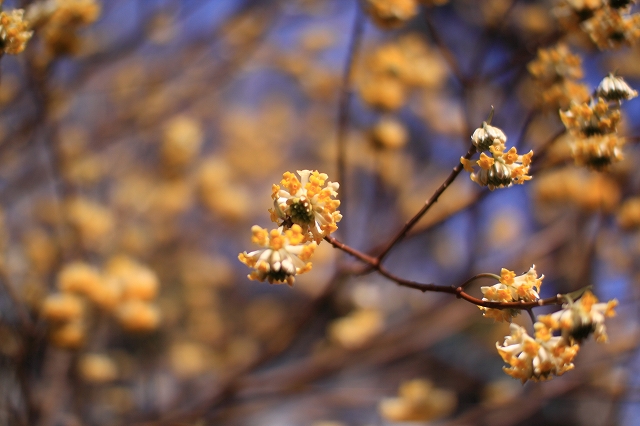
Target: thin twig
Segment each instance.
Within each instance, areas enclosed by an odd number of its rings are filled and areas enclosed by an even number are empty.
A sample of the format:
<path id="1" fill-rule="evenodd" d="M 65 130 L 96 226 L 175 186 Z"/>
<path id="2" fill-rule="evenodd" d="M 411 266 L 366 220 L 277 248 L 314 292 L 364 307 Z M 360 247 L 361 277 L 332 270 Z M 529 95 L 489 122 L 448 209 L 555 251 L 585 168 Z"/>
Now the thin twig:
<path id="1" fill-rule="evenodd" d="M 365 254 L 344 244 L 332 237 L 329 236 L 324 239 L 333 246 L 350 254 L 362 261 L 369 264 L 373 269 L 394 282 L 400 286 L 415 289 L 424 292 L 438 292 L 451 294 L 456 296 L 478 306 L 497 309 L 529 309 L 540 306 L 551 305 L 555 305 L 563 303 L 563 297 L 559 294 L 553 297 L 530 302 L 497 302 L 482 300 L 472 296 L 465 292 L 463 286 L 468 284 L 468 280 L 463 284 L 459 286 L 454 286 L 440 285 L 433 283 L 421 283 L 399 277 L 390 272 L 379 263 L 369 263 L 376 260 Z"/>
<path id="2" fill-rule="evenodd" d="M 440 196 L 453 182 L 463 168 L 462 163 L 459 163 L 452 171 L 442 184 L 438 187 L 432 196 L 426 201 L 424 205 L 412 218 L 407 221 L 403 227 L 386 246 L 383 250 L 377 257 L 374 264 L 379 264 L 396 244 L 406 236 L 406 235 L 413 227 L 427 212 L 437 201 Z M 476 152 L 476 147 L 473 144 L 463 158 L 468 159 Z"/>

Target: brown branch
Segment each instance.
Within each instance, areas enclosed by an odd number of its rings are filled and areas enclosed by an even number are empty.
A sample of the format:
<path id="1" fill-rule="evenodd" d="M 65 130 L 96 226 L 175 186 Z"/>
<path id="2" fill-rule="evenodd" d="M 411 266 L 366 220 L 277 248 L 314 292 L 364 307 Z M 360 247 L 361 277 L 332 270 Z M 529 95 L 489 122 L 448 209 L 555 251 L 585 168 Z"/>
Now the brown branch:
<path id="1" fill-rule="evenodd" d="M 490 276 L 493 274 L 479 274 L 466 281 L 462 284 L 458 286 L 453 285 L 449 286 L 432 283 L 421 283 L 399 277 L 389 271 L 373 258 L 351 247 L 344 244 L 332 237 L 328 236 L 324 239 L 333 246 L 349 254 L 370 265 L 370 267 L 400 286 L 415 289 L 424 292 L 438 292 L 451 294 L 456 296 L 478 306 L 497 309 L 529 309 L 540 306 L 562 304 L 564 300 L 560 294 L 550 298 L 529 302 L 497 302 L 482 300 L 472 296 L 464 291 L 464 287 L 471 281 L 479 277 Z"/>
<path id="2" fill-rule="evenodd" d="M 424 205 L 412 218 L 407 221 L 403 227 L 387 245 L 377 257 L 372 265 L 380 264 L 393 247 L 406 236 L 406 235 L 414 226 L 427 212 L 437 201 L 440 196 L 453 182 L 462 170 L 463 168 L 462 163 L 459 163 L 452 171 L 442 184 L 438 187 L 432 196 L 426 201 Z M 476 152 L 476 147 L 472 144 L 463 158 L 468 159 Z"/>

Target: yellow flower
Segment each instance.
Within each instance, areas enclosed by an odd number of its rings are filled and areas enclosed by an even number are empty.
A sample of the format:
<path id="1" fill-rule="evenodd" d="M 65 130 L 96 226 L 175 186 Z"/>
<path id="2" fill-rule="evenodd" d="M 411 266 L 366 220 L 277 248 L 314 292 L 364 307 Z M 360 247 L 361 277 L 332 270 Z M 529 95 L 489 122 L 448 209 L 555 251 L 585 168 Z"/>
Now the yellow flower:
<path id="1" fill-rule="evenodd" d="M 282 223 L 289 221 L 298 225 L 304 233 L 311 233 L 316 242 L 320 243 L 324 237 L 337 230 L 337 223 L 343 218 L 337 209 L 341 202 L 332 198 L 337 196 L 338 183 L 327 181 L 328 175 L 316 171 L 302 170 L 297 172 L 300 177 L 300 181 L 292 172 L 285 172 L 279 186 L 273 184 L 272 197 L 274 201 L 274 208 L 270 210 L 272 221 Z"/>
<path id="2" fill-rule="evenodd" d="M 528 335 L 523 327 L 514 324 L 510 325 L 511 332 L 502 345 L 496 344 L 498 352 L 502 358 L 509 366 L 502 369 L 510 376 L 520 380 L 524 384 L 527 380 L 538 381 L 550 380 L 552 375 L 559 376 L 574 368 L 572 361 L 580 347 L 575 344 L 570 345 L 561 337 L 553 337 L 543 323 L 537 322 L 534 326 L 536 331 L 535 339 Z"/>
<path id="3" fill-rule="evenodd" d="M 281 227 L 270 232 L 258 226 L 252 226 L 252 242 L 262 247 L 258 250 L 240 253 L 238 257 L 240 261 L 251 268 L 256 269 L 247 277 L 252 280 L 267 281 L 271 284 L 286 282 L 289 286 L 293 285 L 295 275 L 301 274 L 310 270 L 312 266 L 311 262 L 307 262 L 313 254 L 317 244 L 313 242 L 308 243 L 300 225 L 294 224 L 291 229 L 285 230 Z"/>
<path id="4" fill-rule="evenodd" d="M 502 302 L 532 302 L 538 300 L 540 288 L 544 275 L 538 277 L 534 264 L 525 274 L 518 276 L 512 271 L 503 268 L 501 271 L 500 282 L 492 286 L 482 286 L 481 290 L 484 296 L 483 301 Z M 480 307 L 484 316 L 500 322 L 505 321 L 510 322 L 513 317 L 519 314 L 520 309 L 499 309 Z"/>

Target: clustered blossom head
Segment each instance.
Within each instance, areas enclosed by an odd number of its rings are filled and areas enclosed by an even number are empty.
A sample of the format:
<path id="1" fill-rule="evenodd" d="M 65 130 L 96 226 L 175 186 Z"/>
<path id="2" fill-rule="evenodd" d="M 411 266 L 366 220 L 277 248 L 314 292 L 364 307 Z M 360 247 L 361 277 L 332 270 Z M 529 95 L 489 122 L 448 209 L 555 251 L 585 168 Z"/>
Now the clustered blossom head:
<path id="1" fill-rule="evenodd" d="M 606 342 L 607 338 L 606 329 L 604 323 L 605 318 L 615 316 L 614 308 L 619 304 L 616 299 L 611 300 L 606 303 L 598 303 L 598 299 L 588 290 L 579 301 L 575 302 L 570 300 L 568 304 L 563 305 L 563 309 L 552 314 L 538 317 L 538 321 L 544 324 L 551 330 L 558 330 L 567 343 L 580 343 L 584 340 L 592 333 L 595 337 L 597 342 Z"/>
<path id="2" fill-rule="evenodd" d="M 502 268 L 500 276 L 500 282 L 492 286 L 485 286 L 480 288 L 484 296 L 483 301 L 500 302 L 532 302 L 538 300 L 540 288 L 544 275 L 538 277 L 534 264 L 525 274 L 518 276 L 512 271 Z M 510 322 L 513 317 L 519 314 L 520 309 L 499 309 L 480 307 L 484 316 L 501 322 L 504 321 Z"/>
<path id="3" fill-rule="evenodd" d="M 16 9 L 9 13 L 5 12 L 0 12 L 0 39 L 2 52 L 15 55 L 21 53 L 25 48 L 27 43 L 33 35 L 33 31 L 29 31 L 29 22 L 24 19 L 24 9 Z"/>
<path id="4" fill-rule="evenodd" d="M 509 366 L 502 369 L 510 376 L 520 380 L 524 384 L 527 380 L 538 381 L 550 380 L 554 375 L 559 376 L 574 368 L 573 360 L 579 349 L 579 345 L 570 345 L 561 337 L 553 337 L 541 323 L 536 323 L 535 330 L 535 339 L 528 335 L 523 327 L 515 324 L 510 324 L 511 334 L 506 337 L 502 345 L 496 344 L 498 352 L 502 358 Z"/>
<path id="5" fill-rule="evenodd" d="M 252 242 L 263 248 L 248 253 L 244 252 L 239 254 L 239 260 L 246 265 L 255 269 L 248 277 L 253 280 L 267 281 L 271 284 L 276 283 L 286 283 L 291 286 L 294 281 L 294 276 L 309 271 L 312 267 L 311 262 L 307 262 L 312 256 L 317 245 L 315 242 L 308 243 L 299 225 L 295 224 L 289 229 L 285 231 L 282 227 L 270 231 L 256 226 L 252 227 Z"/>
<path id="6" fill-rule="evenodd" d="M 578 302 L 574 302 L 568 297 L 569 302 L 563 305 L 563 309 L 552 314 L 539 316 L 533 326 L 535 332 L 533 337 L 529 336 L 524 328 L 515 324 L 510 324 L 511 334 L 506 337 L 502 345 L 496 342 L 496 347 L 502 358 L 509 366 L 502 369 L 512 377 L 520 380 L 524 383 L 529 380 L 536 381 L 549 380 L 554 376 L 558 376 L 574 368 L 573 361 L 579 349 L 579 344 L 591 334 L 595 336 L 597 342 L 606 342 L 607 338 L 604 323 L 605 317 L 611 317 L 615 315 L 614 309 L 617 304 L 617 300 L 612 300 L 607 303 L 598 303 L 597 299 L 591 292 L 587 291 Z M 502 290 L 501 298 L 507 299 L 506 291 Z M 532 291 L 529 295 L 538 294 Z"/>
<path id="7" fill-rule="evenodd" d="M 580 56 L 571 52 L 566 44 L 561 43 L 553 47 L 546 49 L 539 49 L 536 59 L 528 63 L 528 68 L 537 88 L 536 93 L 540 106 L 548 108 L 566 108 L 572 101 L 583 102 L 589 98 L 589 91 L 587 85 L 577 82 L 583 77 L 582 60 Z"/>
<path id="8" fill-rule="evenodd" d="M 475 130 L 472 136 L 472 140 L 477 150 L 481 152 L 480 158 L 475 163 L 461 156 L 460 161 L 472 180 L 482 186 L 486 186 L 490 189 L 509 187 L 513 184 L 522 184 L 526 181 L 531 179 L 531 176 L 527 175 L 531 162 L 533 151 L 520 156 L 514 146 L 505 152 L 506 137 L 502 130 L 483 122 L 483 126 Z M 478 171 L 474 170 L 474 165 L 480 166 Z M 488 151 L 491 155 L 487 155 L 484 151 Z"/>
<path id="9" fill-rule="evenodd" d="M 338 209 L 340 202 L 332 198 L 337 196 L 338 183 L 327 181 L 328 175 L 316 171 L 302 170 L 297 172 L 300 177 L 300 181 L 291 171 L 284 173 L 280 185 L 272 185 L 272 197 L 274 201 L 274 208 L 270 210 L 272 221 L 282 224 L 288 222 L 299 225 L 304 233 L 310 233 L 318 244 L 324 237 L 337 230 L 337 224 L 342 217 Z"/>
<path id="10" fill-rule="evenodd" d="M 599 170 L 623 159 L 623 155 L 621 149 L 625 142 L 624 138 L 617 136 L 617 126 L 621 118 L 620 107 L 622 100 L 628 100 L 637 96 L 637 92 L 633 89 L 620 77 L 611 74 L 602 80 L 595 92 L 595 96 L 587 102 L 579 103 L 573 101 L 568 109 L 560 112 L 562 122 L 573 137 L 571 144 L 573 155 L 577 164 L 591 167 Z"/>
<path id="11" fill-rule="evenodd" d="M 594 13 L 593 17 L 585 21 L 581 25 L 582 29 L 586 32 L 599 49 L 615 48 L 633 45 L 640 37 L 640 13 L 629 14 L 627 9 L 616 8 L 605 6 Z"/>
<path id="12" fill-rule="evenodd" d="M 254 270 L 248 277 L 253 280 L 267 281 L 271 284 L 278 283 L 286 283 L 291 286 L 294 282 L 295 276 L 310 271 L 312 264 L 308 261 L 324 237 L 337 230 L 337 224 L 342 217 L 337 209 L 340 203 L 335 197 L 340 184 L 328 181 L 328 175 L 316 171 L 302 170 L 297 172 L 300 179 L 290 172 L 285 172 L 280 184 L 272 187 L 273 208 L 269 210 L 272 220 L 278 224 L 280 228 L 269 231 L 258 226 L 252 226 L 252 242 L 260 246 L 256 251 L 239 253 L 239 260 Z"/>

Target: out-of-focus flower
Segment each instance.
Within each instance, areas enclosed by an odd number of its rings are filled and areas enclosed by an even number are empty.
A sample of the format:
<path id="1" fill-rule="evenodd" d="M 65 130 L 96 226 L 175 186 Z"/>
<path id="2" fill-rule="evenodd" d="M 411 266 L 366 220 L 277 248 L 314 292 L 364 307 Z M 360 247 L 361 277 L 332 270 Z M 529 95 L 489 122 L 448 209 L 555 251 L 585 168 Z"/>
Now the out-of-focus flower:
<path id="1" fill-rule="evenodd" d="M 61 293 L 49 295 L 42 304 L 41 313 L 44 318 L 50 321 L 60 321 L 65 322 L 79 319 L 83 316 L 84 310 L 84 306 L 81 298 L 72 294 Z"/>
<path id="2" fill-rule="evenodd" d="M 27 43 L 33 35 L 33 31 L 29 31 L 29 22 L 24 19 L 24 10 L 22 9 L 11 10 L 11 13 L 4 12 L 0 12 L 0 40 L 2 44 L 1 48 L 4 53 L 15 55 L 21 53 L 25 48 Z"/>
<path id="3" fill-rule="evenodd" d="M 114 227 L 114 220 L 111 210 L 104 206 L 84 198 L 74 198 L 69 200 L 65 204 L 65 208 L 66 218 L 71 226 L 76 232 L 81 242 L 86 248 L 93 249 L 100 249 L 105 243 L 105 239 Z"/>
<path id="4" fill-rule="evenodd" d="M 601 173 L 592 173 L 586 170 L 567 167 L 541 176 L 534 187 L 537 200 L 543 203 L 571 203 L 582 209 L 589 211 L 600 209 L 606 212 L 612 212 L 618 204 L 620 199 L 620 188 L 615 180 Z"/>
<path id="5" fill-rule="evenodd" d="M 270 210 L 272 221 L 277 222 L 289 220 L 293 223 L 299 225 L 303 233 L 311 233 L 318 244 L 326 236 L 337 230 L 337 223 L 343 218 L 337 209 L 340 204 L 339 200 L 331 199 L 337 196 L 338 183 L 327 181 L 328 176 L 317 171 L 299 170 L 300 181 L 292 172 L 284 172 L 280 185 L 273 185 L 272 192 L 272 198 L 274 202 L 274 208 Z"/>
<path id="6" fill-rule="evenodd" d="M 101 282 L 101 277 L 98 269 L 82 262 L 73 262 L 64 266 L 62 270 L 59 273 L 57 279 L 58 288 L 64 292 L 80 294 L 85 296 L 92 293 L 96 287 L 100 286 Z"/>
<path id="7" fill-rule="evenodd" d="M 416 16 L 419 10 L 418 4 L 416 0 L 367 0 L 367 10 L 373 21 L 382 28 L 396 28 L 401 26 L 411 19 Z"/>
<path id="8" fill-rule="evenodd" d="M 111 259 L 108 264 L 106 269 L 106 273 L 109 278 L 117 280 L 122 288 L 122 300 L 134 299 L 146 301 L 151 301 L 157 296 L 159 285 L 159 280 L 155 272 L 149 268 L 125 256 L 118 256 Z"/>
<path id="9" fill-rule="evenodd" d="M 398 120 L 391 118 L 383 118 L 375 125 L 371 131 L 371 139 L 376 147 L 388 149 L 397 149 L 402 147 L 406 144 L 408 136 L 407 131 L 403 124 Z"/>
<path id="10" fill-rule="evenodd" d="M 536 381 L 550 380 L 553 375 L 559 376 L 575 367 L 572 362 L 580 347 L 574 343 L 570 345 L 561 337 L 553 337 L 548 328 L 538 321 L 535 325 L 535 339 L 529 336 L 523 327 L 514 324 L 510 324 L 511 335 L 506 337 L 502 345 L 496 343 L 496 347 L 503 360 L 511 366 L 502 368 L 509 376 L 520 380 L 524 383 L 529 380 Z"/>
<path id="11" fill-rule="evenodd" d="M 631 229 L 640 227 L 640 197 L 636 197 L 625 200 L 621 207 L 617 216 L 618 222 L 623 229 Z"/>
<path id="12" fill-rule="evenodd" d="M 111 382 L 117 378 L 118 374 L 118 370 L 114 361 L 106 355 L 102 354 L 86 354 L 82 356 L 78 362 L 78 367 L 80 375 L 84 381 L 99 384 Z"/>
<path id="13" fill-rule="evenodd" d="M 281 227 L 270 232 L 256 225 L 252 227 L 252 242 L 262 247 L 258 250 L 240 253 L 238 257 L 240 261 L 249 267 L 256 269 L 248 277 L 249 279 L 263 281 L 267 280 L 270 284 L 285 282 L 292 287 L 296 275 L 304 273 L 311 269 L 311 262 L 307 262 L 311 257 L 317 245 L 315 242 L 306 242 L 306 237 L 299 225 L 295 224 L 286 231 Z"/>
<path id="14" fill-rule="evenodd" d="M 625 139 L 615 134 L 607 134 L 603 135 L 596 135 L 585 138 L 576 138 L 572 140 L 571 146 L 574 159 L 577 165 L 585 165 L 596 170 L 602 170 L 613 163 L 621 161 L 624 157 L 622 149 L 625 143 Z"/>
<path id="15" fill-rule="evenodd" d="M 329 338 L 343 347 L 349 349 L 357 349 L 369 341 L 377 334 L 381 331 L 384 324 L 384 319 L 380 310 L 370 309 L 362 309 L 353 312 L 346 316 L 335 320 L 331 323 L 328 330 Z"/>
<path id="16" fill-rule="evenodd" d="M 611 133 L 615 132 L 616 127 L 620 119 L 620 113 L 619 109 L 612 108 L 602 97 L 587 103 L 573 103 L 567 111 L 560 111 L 560 117 L 566 128 L 573 134 L 577 136 L 586 137 Z"/>
<path id="17" fill-rule="evenodd" d="M 608 101 L 614 101 L 629 100 L 637 97 L 638 93 L 630 87 L 622 77 L 615 76 L 613 73 L 611 73 L 601 81 L 596 91 L 596 95 Z"/>
<path id="18" fill-rule="evenodd" d="M 544 324 L 552 330 L 560 330 L 565 341 L 571 343 L 580 343 L 590 335 L 593 334 L 598 342 L 606 342 L 607 338 L 606 329 L 604 324 L 605 318 L 615 316 L 615 307 L 619 304 L 616 299 L 611 300 L 606 303 L 598 303 L 598 299 L 589 290 L 576 302 L 571 301 L 567 304 L 563 305 L 563 309 L 552 314 L 537 317 L 538 321 Z"/>
<path id="19" fill-rule="evenodd" d="M 77 349 L 83 345 L 86 337 L 86 328 L 84 324 L 81 320 L 76 320 L 74 321 L 66 322 L 61 325 L 56 325 L 50 330 L 49 337 L 52 344 L 61 348 L 68 349 Z"/>
<path id="20" fill-rule="evenodd" d="M 116 315 L 119 323 L 125 330 L 133 332 L 148 332 L 156 329 L 160 322 L 160 313 L 158 308 L 154 305 L 150 303 L 136 299 L 132 299 L 119 305 Z"/>
<path id="21" fill-rule="evenodd" d="M 593 17 L 583 22 L 581 26 L 595 44 L 602 50 L 609 48 L 617 48 L 623 46 L 629 46 L 635 43 L 640 37 L 640 14 L 625 15 L 622 10 L 605 7 L 595 12 Z"/>
<path id="22" fill-rule="evenodd" d="M 177 116 L 170 120 L 167 124 L 164 132 L 161 150 L 161 157 L 162 163 L 169 174 L 175 174 L 183 171 L 195 158 L 199 152 L 202 144 L 204 135 L 200 124 L 195 120 L 187 116 Z"/>
<path id="23" fill-rule="evenodd" d="M 532 302 L 538 300 L 540 288 L 544 275 L 538 276 L 534 265 L 524 274 L 517 277 L 513 271 L 502 268 L 500 276 L 500 282 L 492 286 L 482 286 L 481 290 L 484 296 L 482 301 L 503 302 Z M 501 322 L 506 321 L 510 322 L 513 317 L 519 314 L 520 309 L 499 309 L 479 307 L 483 311 L 483 315 Z"/>
<path id="24" fill-rule="evenodd" d="M 530 62 L 527 67 L 530 73 L 536 80 L 546 84 L 550 84 L 554 83 L 560 79 L 565 79 L 578 80 L 583 78 L 582 61 L 580 56 L 571 52 L 566 44 L 561 43 L 553 47 L 546 49 L 539 49 L 536 59 Z"/>
<path id="25" fill-rule="evenodd" d="M 379 404 L 378 408 L 381 416 L 390 421 L 397 422 L 425 422 L 438 419 L 447 416 L 453 412 L 457 404 L 457 398 L 455 393 L 451 391 L 436 388 L 430 381 L 421 379 L 414 379 L 401 384 L 397 398 L 385 398 Z"/>

